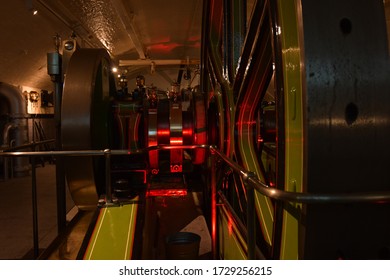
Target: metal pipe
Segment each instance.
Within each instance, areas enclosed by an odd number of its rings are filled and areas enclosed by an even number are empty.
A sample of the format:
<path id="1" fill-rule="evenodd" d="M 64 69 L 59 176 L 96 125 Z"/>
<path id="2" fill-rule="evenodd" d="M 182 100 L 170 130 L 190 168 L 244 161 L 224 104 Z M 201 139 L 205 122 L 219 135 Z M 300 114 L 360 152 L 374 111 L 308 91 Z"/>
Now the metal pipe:
<path id="1" fill-rule="evenodd" d="M 9 106 L 9 115 L 14 127 L 16 128 L 14 133 L 15 137 L 15 144 L 20 145 L 25 144 L 28 140 L 27 112 L 27 106 L 25 98 L 22 95 L 19 88 L 13 86 L 5 83 L 0 82 L 0 96 L 6 99 Z M 27 159 L 15 159 L 14 164 L 13 171 L 14 169 L 16 176 L 23 176 L 28 174 L 30 168 Z M 6 136 L 9 138 L 9 135 Z"/>
<path id="2" fill-rule="evenodd" d="M 56 133 L 55 146 L 57 151 L 62 150 L 61 131 L 61 108 L 62 94 L 63 82 L 62 63 L 62 57 L 58 50 L 60 46 L 60 39 L 58 35 L 55 38 L 56 47 L 56 51 L 51 53 L 47 53 L 47 71 L 51 78 L 54 83 L 55 92 L 54 111 L 54 117 L 55 121 Z M 66 226 L 66 187 L 64 169 L 64 164 L 62 158 L 56 158 L 56 187 L 57 209 L 57 226 L 59 235 L 65 230 Z"/>
<path id="3" fill-rule="evenodd" d="M 141 154 L 146 153 L 152 150 L 188 149 L 202 148 L 209 149 L 218 156 L 236 172 L 250 183 L 260 193 L 273 199 L 290 202 L 303 203 L 354 203 L 358 202 L 375 203 L 390 202 L 390 192 L 377 192 L 357 193 L 335 194 L 317 194 L 290 192 L 283 191 L 276 188 L 272 188 L 255 178 L 251 178 L 248 171 L 247 171 L 227 157 L 214 147 L 205 145 L 193 145 L 171 146 L 158 145 L 143 149 L 129 150 L 111 150 L 111 155 L 120 155 Z M 45 152 L 41 151 L 35 152 L 8 152 L 0 151 L 0 156 L 104 156 L 104 150 L 76 150 L 72 151 L 49 151 Z"/>
<path id="4" fill-rule="evenodd" d="M 30 151 L 22 152 L 16 152 L 0 151 L 0 156 L 13 156 L 17 157 L 44 156 L 103 156 L 105 151 L 101 150 L 74 150 L 72 151 L 44 151 L 28 152 Z M 123 155 L 127 154 L 127 150 L 126 153 L 117 153 L 117 155 Z"/>
<path id="5" fill-rule="evenodd" d="M 110 149 L 106 149 L 105 151 L 104 149 L 105 163 L 105 173 L 106 179 L 105 177 L 106 183 L 106 204 L 112 204 L 113 202 L 112 197 L 111 178 L 111 153 Z"/>
<path id="6" fill-rule="evenodd" d="M 11 129 L 13 129 L 17 128 L 16 124 L 12 122 L 8 122 L 10 123 L 6 123 L 3 129 L 3 143 L 2 147 L 9 147 L 10 136 L 9 136 Z"/>
<path id="7" fill-rule="evenodd" d="M 3 141 L 2 148 L 9 148 L 10 146 L 10 141 L 9 136 L 11 129 L 17 128 L 16 127 L 16 125 L 14 123 L 10 122 L 6 124 L 3 129 Z M 4 158 L 3 164 L 4 180 L 8 180 L 9 173 L 9 169 L 8 168 L 9 162 L 7 158 Z M 12 165 L 12 160 L 11 163 Z"/>
<path id="8" fill-rule="evenodd" d="M 7 150 L 0 150 L 0 156 L 104 156 L 104 150 L 78 150 L 56 151 L 47 151 L 25 152 L 11 152 Z M 121 150 L 110 150 L 111 155 L 124 155 L 143 154 L 155 150 L 162 150 L 183 149 L 189 149 L 202 148 L 207 149 L 210 147 L 207 145 L 177 145 L 173 146 L 167 145 L 159 145 L 157 146 L 151 146 L 143 149 Z"/>
<path id="9" fill-rule="evenodd" d="M 198 65 L 200 64 L 200 60 L 193 59 L 191 60 L 176 59 L 164 60 L 155 60 L 145 59 L 142 59 L 138 60 L 119 60 L 119 66 L 151 66 L 153 63 L 155 66 L 164 65 Z"/>
<path id="10" fill-rule="evenodd" d="M 51 139 L 42 141 L 35 142 L 31 142 L 31 143 L 18 146 L 13 146 L 12 143 L 14 140 L 11 141 L 8 148 L 4 146 L 2 147 L 6 149 L 1 151 L 0 152 L 10 152 L 28 148 L 35 148 L 36 146 L 45 144 L 50 143 L 55 141 L 53 139 L 49 140 Z M 4 169 L 3 167 L 4 173 L 4 180 L 8 180 L 9 174 L 10 173 L 11 175 L 11 179 L 13 176 L 12 160 L 11 163 L 11 170 L 8 170 L 9 164 L 8 159 L 9 158 L 5 157 L 4 158 L 3 164 L 4 162 Z M 3 154 L 5 153 L 0 153 Z"/>
<path id="11" fill-rule="evenodd" d="M 19 89 L 11 85 L 1 82 L 0 83 L 0 96 L 5 97 L 9 104 L 10 113 L 11 117 L 25 117 L 27 108 L 26 105 L 26 101 L 20 93 Z"/>
<path id="12" fill-rule="evenodd" d="M 250 173 L 245 170 L 236 163 L 232 161 L 218 150 L 214 147 L 210 146 L 210 150 L 213 151 L 231 167 L 236 172 L 242 176 L 259 192 L 264 195 L 273 199 L 289 202 L 304 203 L 362 203 L 360 202 L 375 203 L 390 202 L 390 192 L 377 192 L 357 193 L 335 194 L 313 194 L 307 193 L 287 192 L 276 188 L 272 188 L 260 181 L 255 177 L 250 177 Z"/>
<path id="13" fill-rule="evenodd" d="M 3 150 L 0 152 L 10 152 L 25 149 L 29 148 L 33 148 L 37 146 L 46 144 L 51 143 L 52 143 L 56 140 L 52 139 L 48 139 L 48 140 L 39 141 L 35 142 L 34 141 L 27 144 L 22 145 L 18 146 L 14 146 L 10 145 L 10 147 Z"/>

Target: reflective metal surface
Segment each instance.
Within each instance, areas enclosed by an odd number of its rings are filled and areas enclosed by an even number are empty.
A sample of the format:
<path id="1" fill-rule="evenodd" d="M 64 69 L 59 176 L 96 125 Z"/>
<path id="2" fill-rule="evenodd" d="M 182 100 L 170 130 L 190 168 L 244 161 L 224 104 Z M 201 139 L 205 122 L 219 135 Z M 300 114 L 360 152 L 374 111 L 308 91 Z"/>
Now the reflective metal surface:
<path id="1" fill-rule="evenodd" d="M 390 191 L 374 192 L 344 193 L 340 194 L 324 193 L 306 193 L 288 192 L 270 187 L 251 175 L 250 171 L 246 170 L 223 154 L 220 150 L 213 146 L 203 145 L 181 145 L 177 146 L 173 145 L 157 145 L 142 149 L 132 150 L 110 150 L 110 154 L 113 156 L 118 155 L 126 155 L 147 153 L 151 151 L 185 149 L 200 149 L 209 150 L 230 167 L 235 172 L 248 182 L 259 192 L 272 199 L 290 202 L 294 202 L 308 204 L 315 204 L 330 203 L 334 204 L 347 203 L 381 203 L 390 202 Z M 102 157 L 108 152 L 105 150 L 69 150 L 67 151 L 51 151 L 29 152 L 1 152 L 0 156 L 13 156 L 17 157 L 34 156 L 55 156 L 78 157 Z"/>
<path id="2" fill-rule="evenodd" d="M 65 77 L 62 105 L 62 127 L 61 125 L 63 149 L 68 150 L 103 149 L 109 147 L 108 123 L 109 97 L 110 83 L 109 79 L 110 72 L 109 68 L 110 62 L 107 52 L 101 49 L 82 49 L 75 52 L 69 63 L 66 78 Z M 95 209 L 97 204 L 99 192 L 99 185 L 104 185 L 104 179 L 96 177 L 101 175 L 99 162 L 88 157 L 65 158 L 65 172 L 68 186 L 76 205 L 82 209 Z"/>
<path id="3" fill-rule="evenodd" d="M 384 5 L 383 0 L 363 1 L 312 1 L 302 0 L 302 6 L 306 88 L 307 132 L 306 150 L 307 154 L 306 175 L 306 192 L 348 193 L 374 191 L 388 191 L 390 187 L 390 178 L 388 170 L 390 165 L 390 119 L 389 115 L 390 109 L 390 66 Z M 381 251 L 390 245 L 388 238 L 390 231 L 390 204 L 358 207 L 308 205 L 306 209 L 306 238 L 304 246 L 305 258 L 319 258 L 318 252 L 322 251 L 321 258 L 336 258 L 338 254 L 360 258 L 378 258 Z M 355 233 L 364 230 L 364 236 Z M 353 244 L 359 244 L 358 248 Z"/>

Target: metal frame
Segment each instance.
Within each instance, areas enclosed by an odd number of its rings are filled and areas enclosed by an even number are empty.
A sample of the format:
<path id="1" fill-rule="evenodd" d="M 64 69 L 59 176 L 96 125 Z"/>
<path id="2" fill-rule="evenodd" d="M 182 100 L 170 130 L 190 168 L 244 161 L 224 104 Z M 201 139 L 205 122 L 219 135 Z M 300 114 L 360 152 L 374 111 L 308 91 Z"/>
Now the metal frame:
<path id="1" fill-rule="evenodd" d="M 0 156 L 9 157 L 32 157 L 32 163 L 34 163 L 34 158 L 38 156 L 53 156 L 57 157 L 70 156 L 83 156 L 88 157 L 104 156 L 106 163 L 106 196 L 105 202 L 99 206 L 104 207 L 120 206 L 120 202 L 113 199 L 111 191 L 111 183 L 108 175 L 111 173 L 110 161 L 112 156 L 119 155 L 144 154 L 154 150 L 197 149 L 205 149 L 209 151 L 211 156 L 211 201 L 211 227 L 213 259 L 217 259 L 218 255 L 217 248 L 217 208 L 222 204 L 217 204 L 217 200 L 222 201 L 223 205 L 227 205 L 228 211 L 234 211 L 232 207 L 229 207 L 227 200 L 216 199 L 221 198 L 221 194 L 218 195 L 218 190 L 216 176 L 217 167 L 221 162 L 228 165 L 235 173 L 242 177 L 247 189 L 247 212 L 252 215 L 247 215 L 247 232 L 241 233 L 247 238 L 248 250 L 248 259 L 254 259 L 260 255 L 255 240 L 255 197 L 256 191 L 274 200 L 289 203 L 317 204 L 318 203 L 390 203 L 390 192 L 375 192 L 359 193 L 337 194 L 318 194 L 289 192 L 281 190 L 275 187 L 271 187 L 261 181 L 255 176 L 253 172 L 246 170 L 221 152 L 215 146 L 203 145 L 181 145 L 177 146 L 163 145 L 159 145 L 142 149 L 126 150 L 85 150 L 63 151 L 44 151 L 30 152 L 0 151 Z M 33 211 L 34 227 L 34 256 L 38 258 L 37 220 L 36 211 Z M 33 207 L 36 206 L 36 181 L 35 171 L 33 166 L 32 178 L 33 198 Z M 233 216 L 239 219 L 237 215 L 233 212 Z"/>

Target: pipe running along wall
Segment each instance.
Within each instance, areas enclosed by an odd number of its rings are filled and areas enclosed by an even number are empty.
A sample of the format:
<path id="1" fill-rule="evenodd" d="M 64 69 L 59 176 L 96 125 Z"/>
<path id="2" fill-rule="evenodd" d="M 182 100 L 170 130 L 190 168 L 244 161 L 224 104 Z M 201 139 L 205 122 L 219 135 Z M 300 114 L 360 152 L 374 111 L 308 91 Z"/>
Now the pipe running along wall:
<path id="1" fill-rule="evenodd" d="M 25 98 L 23 97 L 19 88 L 2 82 L 0 82 L 0 99 L 6 100 L 6 109 L 8 105 L 8 112 L 0 112 L 2 114 L 8 115 L 8 122 L 4 125 L 2 133 L 2 149 L 10 148 L 11 141 L 13 140 L 15 146 L 19 146 L 27 143 L 28 141 L 27 107 Z M 27 158 L 22 157 L 13 159 L 13 175 L 17 177 L 25 176 L 29 174 L 30 166 Z M 4 178 L 8 178 L 8 174 L 4 174 Z"/>

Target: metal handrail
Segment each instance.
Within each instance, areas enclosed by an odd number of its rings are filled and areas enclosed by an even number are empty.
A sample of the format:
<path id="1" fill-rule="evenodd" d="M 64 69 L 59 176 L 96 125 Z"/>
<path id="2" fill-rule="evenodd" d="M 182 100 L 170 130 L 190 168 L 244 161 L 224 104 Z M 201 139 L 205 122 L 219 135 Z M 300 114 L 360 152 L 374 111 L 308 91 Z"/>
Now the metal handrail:
<path id="1" fill-rule="evenodd" d="M 203 148 L 209 150 L 211 154 L 211 210 L 212 227 L 211 231 L 212 239 L 212 250 L 214 259 L 217 258 L 216 228 L 217 220 L 217 198 L 216 173 L 217 157 L 223 161 L 235 172 L 242 176 L 247 192 L 247 229 L 245 233 L 247 238 L 248 248 L 248 259 L 254 259 L 258 255 L 255 237 L 254 190 L 272 199 L 288 202 L 303 203 L 349 203 L 366 202 L 370 203 L 381 202 L 390 202 L 390 192 L 334 194 L 313 194 L 307 193 L 289 192 L 270 187 L 259 180 L 253 172 L 247 171 L 218 150 L 216 147 L 207 145 L 178 145 L 174 146 L 166 145 L 158 145 L 142 149 L 128 150 L 112 150 L 108 149 L 102 150 L 85 150 L 51 151 L 17 152 L 13 151 L 0 151 L 0 156 L 26 156 L 33 157 L 32 162 L 34 166 L 34 160 L 35 156 L 104 156 L 106 163 L 106 201 L 108 206 L 113 204 L 111 191 L 110 172 L 110 159 L 112 155 L 125 155 L 144 154 L 151 151 L 158 150 L 189 149 Z M 37 225 L 34 228 L 34 251 L 38 254 L 38 249 L 37 232 Z M 33 190 L 36 189 L 35 167 L 33 166 Z M 36 211 L 34 211 L 34 224 L 37 224 L 36 218 Z M 234 210 L 228 207 L 228 210 L 235 214 Z M 36 195 L 32 197 L 36 204 Z M 229 206 L 226 201 L 223 204 Z"/>
<path id="2" fill-rule="evenodd" d="M 255 176 L 251 176 L 251 172 L 246 170 L 218 150 L 215 146 L 203 145 L 158 145 L 141 149 L 127 150 L 87 150 L 40 151 L 32 152 L 28 151 L 24 152 L 13 152 L 0 150 L 0 156 L 106 156 L 108 151 L 110 155 L 119 155 L 142 154 L 155 150 L 189 149 L 193 149 L 200 148 L 207 149 L 214 153 L 243 178 L 260 193 L 272 199 L 289 202 L 302 203 L 354 203 L 365 202 L 367 203 L 390 202 L 390 191 L 359 193 L 319 194 L 294 192 L 290 192 L 271 187 L 261 181 Z"/>
<path id="3" fill-rule="evenodd" d="M 254 190 L 272 199 L 288 202 L 303 203 L 352 203 L 367 202 L 371 203 L 380 202 L 390 202 L 390 192 L 360 193 L 338 194 L 317 194 L 290 192 L 280 190 L 276 188 L 272 188 L 260 181 L 254 173 L 246 171 L 239 165 L 219 151 L 216 147 L 210 146 L 212 166 L 216 165 L 216 156 L 223 160 L 232 170 L 240 175 L 244 180 L 245 187 L 247 191 L 247 205 L 246 232 L 247 246 L 248 250 L 247 255 L 248 259 L 256 259 L 256 238 L 255 215 L 255 197 Z M 215 235 L 212 239 L 213 247 L 214 259 L 216 259 L 217 255 Z M 216 220 L 217 212 L 216 206 L 212 206 L 212 219 Z M 212 190 L 212 194 L 216 192 L 217 186 L 216 188 L 215 177 L 211 185 Z M 235 214 L 234 208 L 229 207 L 227 208 L 231 213 Z M 216 226 L 213 225 L 212 232 L 216 231 Z M 223 201 L 224 205 L 229 205 L 227 201 Z M 212 200 L 217 199 L 212 195 Z"/>
<path id="4" fill-rule="evenodd" d="M 38 214 L 37 193 L 36 174 L 35 161 L 35 157 L 31 157 L 31 164 L 32 168 L 31 172 L 32 184 L 31 182 L 32 190 L 32 208 L 33 218 L 32 216 L 33 224 L 33 249 L 34 257 L 37 258 L 39 254 L 39 250 L 38 227 Z M 0 156 L 9 154 L 12 155 L 15 153 L 21 153 L 13 151 L 20 150 L 30 148 L 34 148 L 34 150 L 36 146 L 54 142 L 54 139 L 50 139 L 42 141 L 33 142 L 26 144 L 5 149 L 0 152 Z"/>
<path id="5" fill-rule="evenodd" d="M 113 150 L 108 149 L 100 150 L 72 150 L 50 151 L 34 151 L 18 152 L 14 152 L 6 150 L 0 150 L 0 156 L 103 156 L 109 151 L 111 155 L 125 155 L 144 154 L 150 151 L 159 150 L 187 149 L 194 149 L 199 148 L 208 149 L 211 147 L 208 145 L 155 145 L 157 146 L 152 146 L 145 148 L 140 149 L 124 150 L 125 149 Z"/>
<path id="6" fill-rule="evenodd" d="M 216 147 L 210 146 L 210 150 L 216 154 L 236 172 L 241 175 L 244 179 L 260 193 L 272 199 L 289 202 L 302 203 L 310 204 L 308 203 L 357 203 L 366 202 L 371 203 L 390 202 L 390 191 L 360 193 L 329 194 L 317 194 L 293 192 L 284 191 L 273 187 L 270 187 L 262 182 L 255 176 L 251 176 L 252 173 L 245 170 L 242 167 L 220 152 Z"/>
<path id="7" fill-rule="evenodd" d="M 53 139 L 47 139 L 49 140 L 44 140 L 40 141 L 32 142 L 18 146 L 11 147 L 9 148 L 4 149 L 6 150 L 1 150 L 0 153 L 10 152 L 24 149 L 31 148 L 41 145 L 50 143 L 54 143 L 55 140 Z"/>

